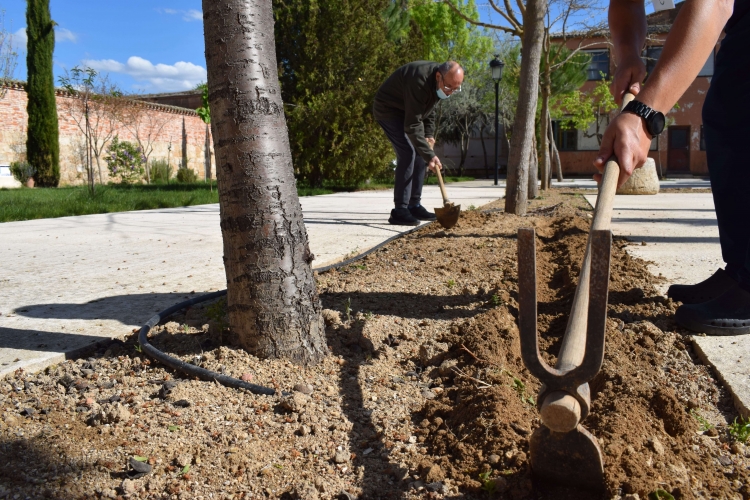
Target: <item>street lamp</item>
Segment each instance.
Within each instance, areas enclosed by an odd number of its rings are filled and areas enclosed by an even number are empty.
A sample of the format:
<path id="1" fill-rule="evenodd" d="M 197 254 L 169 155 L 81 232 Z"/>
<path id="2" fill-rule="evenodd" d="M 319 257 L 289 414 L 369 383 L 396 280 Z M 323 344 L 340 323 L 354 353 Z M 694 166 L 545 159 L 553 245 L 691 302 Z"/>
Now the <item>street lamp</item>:
<path id="1" fill-rule="evenodd" d="M 491 71 L 492 78 L 495 82 L 495 164 L 495 168 L 494 185 L 498 185 L 499 169 L 499 84 L 502 78 L 504 63 L 498 59 L 499 55 L 495 55 L 494 59 L 489 63 Z"/>

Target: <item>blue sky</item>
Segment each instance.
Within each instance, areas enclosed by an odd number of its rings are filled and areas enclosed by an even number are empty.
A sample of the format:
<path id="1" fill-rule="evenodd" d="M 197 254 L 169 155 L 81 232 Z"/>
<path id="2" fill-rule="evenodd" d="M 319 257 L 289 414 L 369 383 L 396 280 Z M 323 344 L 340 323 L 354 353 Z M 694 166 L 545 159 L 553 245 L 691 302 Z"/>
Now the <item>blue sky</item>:
<path id="1" fill-rule="evenodd" d="M 75 66 L 88 66 L 108 75 L 125 93 L 150 93 L 187 90 L 206 80 L 201 0 L 129 0 L 116 2 L 109 0 L 50 0 L 51 17 L 57 22 L 54 61 L 55 80 Z M 5 29 L 14 34 L 19 55 L 15 78 L 26 81 L 25 46 L 25 0 L 13 0 L 9 3 L 0 1 L 0 6 L 5 12 Z"/>
<path id="2" fill-rule="evenodd" d="M 126 93 L 152 93 L 189 90 L 206 80 L 201 0 L 128 0 L 116 2 L 111 0 L 51 0 L 50 7 L 52 18 L 57 22 L 54 61 L 55 81 L 73 67 L 89 66 L 106 75 Z M 12 0 L 9 4 L 0 0 L 0 9 L 5 10 L 5 29 L 13 34 L 19 53 L 18 64 L 14 77 L 26 81 L 25 46 L 25 0 Z M 480 16 L 485 20 L 499 21 L 484 2 L 478 0 Z"/>

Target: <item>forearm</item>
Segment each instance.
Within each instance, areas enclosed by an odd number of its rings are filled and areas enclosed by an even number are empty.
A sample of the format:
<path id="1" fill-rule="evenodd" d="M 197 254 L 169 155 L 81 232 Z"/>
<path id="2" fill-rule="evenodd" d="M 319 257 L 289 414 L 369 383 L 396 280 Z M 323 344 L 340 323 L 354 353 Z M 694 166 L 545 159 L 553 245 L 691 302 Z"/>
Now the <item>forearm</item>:
<path id="1" fill-rule="evenodd" d="M 657 64 L 646 85 L 638 96 L 638 100 L 665 113 L 669 111 L 686 90 L 698 74 L 714 48 L 725 25 L 732 13 L 733 0 L 687 0 L 677 17 L 670 31 Z"/>
<path id="2" fill-rule="evenodd" d="M 616 66 L 620 66 L 629 58 L 639 58 L 645 43 L 646 33 L 646 20 L 644 0 L 611 0 L 608 15 L 608 19 L 613 48 L 613 57 Z"/>

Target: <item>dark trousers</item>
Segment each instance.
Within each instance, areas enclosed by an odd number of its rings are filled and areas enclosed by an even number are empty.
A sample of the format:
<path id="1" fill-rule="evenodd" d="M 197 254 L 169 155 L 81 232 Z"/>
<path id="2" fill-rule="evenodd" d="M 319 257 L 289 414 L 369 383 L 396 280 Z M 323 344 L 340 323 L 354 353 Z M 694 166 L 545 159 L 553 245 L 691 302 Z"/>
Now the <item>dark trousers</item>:
<path id="1" fill-rule="evenodd" d="M 392 144 L 397 158 L 397 164 L 395 174 L 394 203 L 396 208 L 405 208 L 419 205 L 421 200 L 421 194 L 425 176 L 426 164 L 422 157 L 418 155 L 406 134 L 403 125 L 403 120 L 377 120 Z"/>
<path id="2" fill-rule="evenodd" d="M 711 184 L 718 224 L 722 256 L 727 265 L 725 270 L 739 282 L 743 288 L 750 291 L 750 165 L 748 150 L 750 139 L 750 125 L 747 121 L 750 111 L 750 58 L 747 50 L 750 45 L 750 27 L 746 26 L 727 35 L 716 58 L 714 74 L 703 109 L 704 133 Z M 743 24 L 750 24 L 750 19 Z"/>

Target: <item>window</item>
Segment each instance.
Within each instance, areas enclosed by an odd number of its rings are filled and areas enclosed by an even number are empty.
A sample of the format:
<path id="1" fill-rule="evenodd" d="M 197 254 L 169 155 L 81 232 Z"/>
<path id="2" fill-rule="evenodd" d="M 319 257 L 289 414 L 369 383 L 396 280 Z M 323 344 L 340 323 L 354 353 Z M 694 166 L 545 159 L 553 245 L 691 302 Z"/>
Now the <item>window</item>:
<path id="1" fill-rule="evenodd" d="M 587 54 L 592 58 L 587 69 L 587 78 L 589 81 L 596 80 L 600 80 L 609 78 L 609 70 L 610 62 L 608 50 L 587 50 L 589 51 L 582 51 Z"/>
<path id="2" fill-rule="evenodd" d="M 647 47 L 643 54 L 643 59 L 646 66 L 647 78 L 651 73 L 655 67 L 658 60 L 661 55 L 663 47 Z"/>
<path id="3" fill-rule="evenodd" d="M 702 124 L 700 127 L 700 145 L 699 147 L 700 151 L 706 151 L 705 137 L 704 134 L 704 127 Z"/>
<path id="4" fill-rule="evenodd" d="M 697 76 L 713 76 L 714 68 L 714 60 L 715 56 L 714 51 L 712 51 L 703 67 Z"/>
<path id="5" fill-rule="evenodd" d="M 578 144 L 578 130 L 561 126 L 561 121 L 552 121 L 553 135 L 558 151 L 576 151 Z"/>

